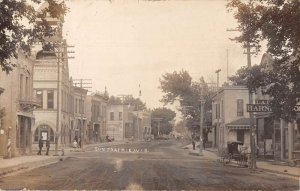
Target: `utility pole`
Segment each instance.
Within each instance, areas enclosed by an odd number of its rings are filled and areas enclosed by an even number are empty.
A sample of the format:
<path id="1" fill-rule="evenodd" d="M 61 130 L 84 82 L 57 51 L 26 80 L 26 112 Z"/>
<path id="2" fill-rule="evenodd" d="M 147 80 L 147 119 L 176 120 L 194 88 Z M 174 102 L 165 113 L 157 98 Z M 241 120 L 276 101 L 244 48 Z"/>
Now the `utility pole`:
<path id="1" fill-rule="evenodd" d="M 228 58 L 228 49 L 226 49 L 226 53 L 227 63 L 227 76 L 226 80 L 228 83 L 229 79 L 228 68 L 229 63 Z"/>
<path id="2" fill-rule="evenodd" d="M 218 147 L 220 144 L 221 142 L 221 146 L 224 147 L 223 140 L 223 133 L 221 133 L 220 126 L 219 117 L 220 119 L 220 108 L 219 93 L 219 74 L 221 71 L 221 69 L 219 69 L 216 71 L 217 77 L 217 103 L 216 110 L 217 116 L 216 114 L 217 122 L 216 130 L 218 133 L 218 137 L 219 141 L 218 142 Z M 216 145 L 216 141 L 215 139 L 215 143 Z M 222 142 L 221 140 L 222 138 Z"/>
<path id="3" fill-rule="evenodd" d="M 66 54 L 70 53 L 74 53 L 74 51 L 67 51 L 67 48 L 71 47 L 75 47 L 67 45 L 65 41 L 60 40 L 60 41 L 53 44 L 57 45 L 57 46 L 55 51 L 43 51 L 43 53 L 55 53 L 57 58 L 57 110 L 56 123 L 55 142 L 55 152 L 54 156 L 58 156 L 58 140 L 59 136 L 60 118 L 61 109 L 60 106 L 60 80 L 61 82 L 60 75 L 60 68 L 63 63 L 64 65 L 64 61 L 70 59 L 74 59 L 74 56 L 69 56 Z"/>
<path id="4" fill-rule="evenodd" d="M 256 131 L 254 123 L 254 113 L 252 112 L 249 113 L 250 117 L 250 138 L 251 156 L 251 169 L 256 169 L 256 152 L 255 133 Z M 253 52 L 251 52 L 251 46 L 249 41 L 246 43 L 247 65 L 249 69 L 251 66 L 251 54 L 253 54 Z M 253 104 L 253 92 L 249 91 L 249 104 Z"/>
<path id="5" fill-rule="evenodd" d="M 250 121 L 250 139 L 251 157 L 251 163 L 250 165 L 251 169 L 256 169 L 256 148 L 255 139 L 256 129 L 254 123 L 254 113 L 252 112 L 249 113 Z M 249 69 L 251 66 L 251 54 L 255 53 L 253 52 L 251 52 L 251 48 L 250 39 L 248 39 L 245 46 L 246 48 L 246 53 L 243 54 L 247 54 L 247 65 Z M 253 93 L 249 91 L 249 104 L 253 104 Z M 227 29 L 227 31 L 239 31 L 241 30 L 235 29 Z M 251 0 L 249 0 L 249 5 L 251 4 Z"/>
<path id="6" fill-rule="evenodd" d="M 80 145 L 81 149 L 83 147 L 84 137 L 84 129 L 83 116 L 84 112 L 83 95 L 83 91 L 86 90 L 93 88 L 91 87 L 92 83 L 92 79 L 75 79 L 73 80 L 76 87 L 77 87 L 77 84 L 80 84 L 80 99 L 79 104 L 80 122 L 79 135 L 80 141 Z"/>

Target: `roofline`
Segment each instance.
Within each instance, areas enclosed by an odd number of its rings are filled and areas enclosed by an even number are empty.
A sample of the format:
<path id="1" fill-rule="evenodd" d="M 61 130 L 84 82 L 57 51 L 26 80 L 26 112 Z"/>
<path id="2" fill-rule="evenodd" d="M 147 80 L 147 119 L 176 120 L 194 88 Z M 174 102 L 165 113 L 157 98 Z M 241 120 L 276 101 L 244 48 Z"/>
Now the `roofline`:
<path id="1" fill-rule="evenodd" d="M 230 85 L 226 86 L 222 86 L 217 92 L 213 94 L 212 98 L 216 97 L 218 93 L 219 94 L 221 93 L 225 90 L 248 90 L 248 89 L 247 87 L 243 85 L 244 86 L 240 85 L 238 86 L 236 85 Z"/>

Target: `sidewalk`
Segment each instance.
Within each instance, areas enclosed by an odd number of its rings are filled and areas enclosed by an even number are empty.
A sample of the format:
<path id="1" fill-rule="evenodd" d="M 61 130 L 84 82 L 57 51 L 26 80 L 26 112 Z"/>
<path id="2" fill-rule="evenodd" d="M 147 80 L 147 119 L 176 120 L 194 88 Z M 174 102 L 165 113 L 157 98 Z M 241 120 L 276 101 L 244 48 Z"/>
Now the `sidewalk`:
<path id="1" fill-rule="evenodd" d="M 62 153 L 60 149 L 58 153 L 60 156 L 54 156 L 53 157 L 54 151 L 55 150 L 50 150 L 50 155 L 46 156 L 45 154 L 45 150 L 43 150 L 42 155 L 36 155 L 35 149 L 31 152 L 34 154 L 30 155 L 14 157 L 10 159 L 6 159 L 0 158 L 0 177 L 4 176 L 17 171 L 31 169 L 36 168 L 58 162 L 63 160 L 69 156 L 70 152 L 74 152 L 74 148 L 68 147 L 64 149 L 64 156 L 61 156 L 61 155 Z M 96 147 L 101 147 L 114 146 L 120 144 L 124 144 L 124 142 L 104 142 L 106 143 L 102 143 L 83 145 L 83 149 L 78 149 L 78 152 L 92 151 Z"/>
<path id="2" fill-rule="evenodd" d="M 281 164 L 280 162 L 270 161 L 264 161 L 258 160 L 256 163 L 257 169 L 258 169 L 269 172 L 274 173 L 291 176 L 295 177 L 300 178 L 300 168 L 299 166 L 293 167 L 289 166 L 286 164 Z M 219 157 L 217 155 L 218 150 L 215 148 L 207 148 L 206 151 L 212 154 L 208 154 L 211 156 L 215 155 L 215 159 L 216 161 Z"/>

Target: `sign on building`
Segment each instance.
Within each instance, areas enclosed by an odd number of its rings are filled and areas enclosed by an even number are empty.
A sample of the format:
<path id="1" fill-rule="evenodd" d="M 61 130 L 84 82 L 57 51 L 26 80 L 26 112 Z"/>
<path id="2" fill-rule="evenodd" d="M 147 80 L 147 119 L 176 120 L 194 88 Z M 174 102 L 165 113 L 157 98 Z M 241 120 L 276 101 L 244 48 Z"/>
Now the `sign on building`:
<path id="1" fill-rule="evenodd" d="M 247 104 L 247 112 L 272 112 L 272 109 L 269 104 L 269 100 L 255 100 L 255 104 Z M 300 105 L 296 105 L 294 108 L 295 112 L 300 112 Z"/>
<path id="2" fill-rule="evenodd" d="M 257 104 L 247 104 L 247 112 L 272 112 L 272 110 L 270 106 L 269 105 Z"/>

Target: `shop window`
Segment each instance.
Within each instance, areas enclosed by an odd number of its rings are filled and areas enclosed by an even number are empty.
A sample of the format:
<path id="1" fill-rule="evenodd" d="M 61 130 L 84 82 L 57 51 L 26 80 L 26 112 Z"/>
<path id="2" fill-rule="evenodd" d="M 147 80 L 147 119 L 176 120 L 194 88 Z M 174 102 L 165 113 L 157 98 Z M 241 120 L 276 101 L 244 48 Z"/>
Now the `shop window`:
<path id="1" fill-rule="evenodd" d="M 237 130 L 237 141 L 243 142 L 244 144 L 244 130 Z"/>
<path id="2" fill-rule="evenodd" d="M 54 132 L 51 127 L 50 127 L 47 125 L 40 125 L 40 127 L 39 125 L 35 131 L 34 136 L 34 142 L 38 142 L 41 137 L 44 141 L 45 139 L 46 141 L 47 137 L 50 137 L 50 141 L 53 142 L 54 142 Z"/>

